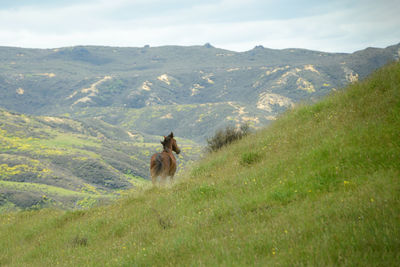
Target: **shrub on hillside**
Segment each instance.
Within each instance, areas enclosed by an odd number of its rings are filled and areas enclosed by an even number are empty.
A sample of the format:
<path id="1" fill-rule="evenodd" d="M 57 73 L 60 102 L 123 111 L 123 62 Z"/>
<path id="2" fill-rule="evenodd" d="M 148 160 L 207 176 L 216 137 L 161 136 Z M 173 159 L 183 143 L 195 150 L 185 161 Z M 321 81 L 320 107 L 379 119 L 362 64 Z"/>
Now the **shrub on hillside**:
<path id="1" fill-rule="evenodd" d="M 246 152 L 241 155 L 241 159 L 240 163 L 243 165 L 249 165 L 259 161 L 261 159 L 260 154 L 252 151 L 248 151 L 250 152 Z"/>
<path id="2" fill-rule="evenodd" d="M 249 126 L 246 122 L 245 124 L 243 124 L 238 128 L 233 127 L 235 126 L 229 125 L 224 128 L 226 129 L 221 129 L 217 130 L 213 137 L 207 139 L 207 150 L 210 152 L 216 151 L 229 144 L 237 140 L 239 140 L 245 136 L 249 133 Z"/>

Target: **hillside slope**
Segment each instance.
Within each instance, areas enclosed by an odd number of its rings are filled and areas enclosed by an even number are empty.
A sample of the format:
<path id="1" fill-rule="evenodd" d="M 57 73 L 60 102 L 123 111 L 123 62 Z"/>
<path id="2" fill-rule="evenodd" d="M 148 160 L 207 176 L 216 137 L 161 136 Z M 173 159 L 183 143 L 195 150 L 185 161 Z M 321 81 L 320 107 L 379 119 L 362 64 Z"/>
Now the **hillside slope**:
<path id="1" fill-rule="evenodd" d="M 159 137 L 146 135 L 138 132 L 129 132 L 98 120 L 78 121 L 67 118 L 36 116 L 31 116 L 15 113 L 0 109 L 0 210 L 35 208 L 54 206 L 65 208 L 75 208 L 87 205 L 97 200 L 115 197 L 123 190 L 142 185 L 148 177 L 148 163 L 150 154 L 160 150 Z M 197 148 L 191 144 L 182 139 L 180 144 L 186 158 L 186 163 Z"/>
<path id="2" fill-rule="evenodd" d="M 0 264 L 8 266 L 54 265 L 69 266 L 96 266 L 100 262 L 108 266 L 143 266 L 147 265 L 166 266 L 214 265 L 239 266 L 290 266 L 295 265 L 396 266 L 400 259 L 400 222 L 400 180 L 400 64 L 396 63 L 379 70 L 363 82 L 355 84 L 314 105 L 297 108 L 288 112 L 267 128 L 209 156 L 194 167 L 181 181 L 169 188 L 156 188 L 132 195 L 109 206 L 99 207 L 84 211 L 66 212 L 47 210 L 2 214 L 0 220 Z"/>

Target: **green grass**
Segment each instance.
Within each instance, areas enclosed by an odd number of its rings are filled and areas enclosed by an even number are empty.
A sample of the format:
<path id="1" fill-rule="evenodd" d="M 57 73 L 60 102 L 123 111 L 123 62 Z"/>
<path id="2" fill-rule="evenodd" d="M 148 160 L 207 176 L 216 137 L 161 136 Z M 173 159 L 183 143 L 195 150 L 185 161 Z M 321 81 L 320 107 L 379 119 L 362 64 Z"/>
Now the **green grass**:
<path id="1" fill-rule="evenodd" d="M 365 81 L 351 86 L 312 106 L 305 106 L 289 111 L 267 129 L 255 133 L 230 146 L 210 155 L 187 171 L 175 185 L 167 187 L 157 187 L 137 192 L 110 205 L 82 211 L 68 212 L 44 210 L 2 214 L 0 218 L 0 265 L 13 266 L 96 266 L 100 263 L 106 266 L 289 266 L 297 265 L 326 266 L 397 266 L 400 259 L 400 179 L 400 63 L 388 66 L 378 71 Z"/>
<path id="2" fill-rule="evenodd" d="M 74 196 L 85 197 L 90 196 L 93 194 L 83 193 L 79 192 L 62 188 L 54 186 L 42 184 L 32 183 L 22 182 L 4 181 L 0 181 L 0 187 L 4 188 L 13 189 L 18 189 L 37 192 L 41 192 L 49 194 L 55 194 L 65 196 Z"/>
<path id="3" fill-rule="evenodd" d="M 79 136 L 80 135 L 74 136 L 73 136 L 69 134 L 59 134 L 52 139 L 48 139 L 40 140 L 41 145 L 50 146 L 63 148 L 78 147 L 82 148 L 83 147 L 100 147 L 102 143 L 94 138 L 90 139 L 83 135 Z"/>
<path id="4" fill-rule="evenodd" d="M 38 209 L 44 207 L 76 209 L 88 208 L 99 204 L 100 203 L 106 203 L 116 199 L 119 192 L 111 193 L 99 192 L 96 190 L 87 190 L 92 187 L 86 183 L 86 187 L 82 188 L 81 192 L 65 189 L 60 187 L 43 184 L 25 182 L 5 181 L 0 181 L 0 190 L 3 192 L 12 192 L 18 194 L 13 198 L 19 198 L 15 200 L 18 205 L 6 200 L 0 207 L 0 212 L 15 211 L 21 210 L 20 206 L 24 206 L 27 202 L 32 204 L 28 209 Z M 131 180 L 135 181 L 137 178 Z M 37 204 L 34 204 L 36 200 Z"/>

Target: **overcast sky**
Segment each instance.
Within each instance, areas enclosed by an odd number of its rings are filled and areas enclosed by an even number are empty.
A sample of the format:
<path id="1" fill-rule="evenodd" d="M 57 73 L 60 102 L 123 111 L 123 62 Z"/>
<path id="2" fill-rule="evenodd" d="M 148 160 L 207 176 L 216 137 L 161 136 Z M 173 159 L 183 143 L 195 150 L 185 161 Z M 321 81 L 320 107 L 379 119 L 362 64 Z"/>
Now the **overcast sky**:
<path id="1" fill-rule="evenodd" d="M 353 52 L 370 46 L 377 47 L 386 47 L 400 42 L 400 0 L 311 0 L 307 1 L 297 0 L 209 0 L 196 1 L 188 0 L 36 0 L 0 0 L 0 46 L 13 46 L 35 48 L 51 48 L 80 45 L 133 46 L 131 47 L 171 45 L 202 45 L 208 42 L 217 47 L 237 51 L 247 51 L 258 45 L 270 48 L 303 48 L 331 52 Z"/>

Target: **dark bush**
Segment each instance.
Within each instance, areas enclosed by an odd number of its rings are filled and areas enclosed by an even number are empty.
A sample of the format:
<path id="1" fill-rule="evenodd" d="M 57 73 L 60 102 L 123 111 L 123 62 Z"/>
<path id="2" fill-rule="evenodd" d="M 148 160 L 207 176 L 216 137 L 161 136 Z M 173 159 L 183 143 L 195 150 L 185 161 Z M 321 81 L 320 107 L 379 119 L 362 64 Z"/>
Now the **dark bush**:
<path id="1" fill-rule="evenodd" d="M 258 153 L 249 151 L 251 152 L 246 152 L 242 154 L 241 159 L 241 161 L 240 161 L 242 165 L 249 165 L 253 163 L 258 162 L 260 159 L 260 155 Z"/>
<path id="2" fill-rule="evenodd" d="M 227 128 L 217 130 L 213 137 L 207 139 L 207 149 L 209 152 L 216 151 L 225 146 L 237 140 L 239 140 L 248 134 L 250 129 L 248 124 L 246 123 L 247 124 L 243 124 L 238 128 L 233 127 L 235 126 L 229 125 L 225 127 Z"/>

